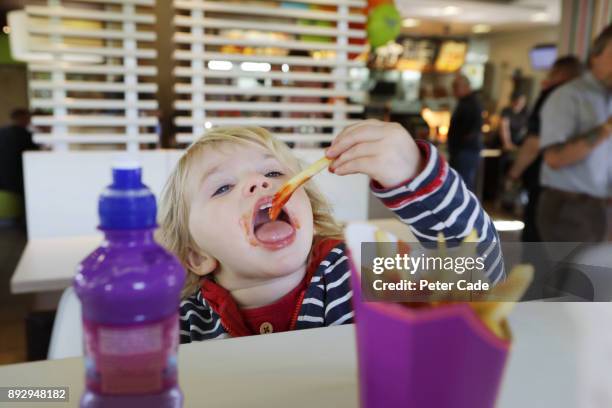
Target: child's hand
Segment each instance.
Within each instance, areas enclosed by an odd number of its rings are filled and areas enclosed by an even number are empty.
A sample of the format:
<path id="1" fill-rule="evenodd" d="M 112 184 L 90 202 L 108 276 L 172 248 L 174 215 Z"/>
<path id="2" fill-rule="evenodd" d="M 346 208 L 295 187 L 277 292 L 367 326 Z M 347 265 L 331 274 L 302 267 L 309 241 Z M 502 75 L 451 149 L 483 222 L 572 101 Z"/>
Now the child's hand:
<path id="1" fill-rule="evenodd" d="M 367 120 L 345 128 L 335 139 L 326 152 L 326 156 L 331 159 L 335 159 L 330 166 L 330 171 L 338 175 L 345 175 L 359 173 L 365 174 L 386 188 L 394 187 L 418 174 L 421 170 L 421 154 L 415 142 L 409 133 L 400 125 L 396 123 L 389 123 L 376 120 Z"/>

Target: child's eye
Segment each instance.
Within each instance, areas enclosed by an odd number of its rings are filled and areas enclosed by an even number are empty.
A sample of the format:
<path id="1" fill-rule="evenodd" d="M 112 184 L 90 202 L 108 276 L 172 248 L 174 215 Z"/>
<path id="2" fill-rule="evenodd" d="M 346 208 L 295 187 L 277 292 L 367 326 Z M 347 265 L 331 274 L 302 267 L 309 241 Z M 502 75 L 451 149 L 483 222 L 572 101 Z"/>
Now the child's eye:
<path id="1" fill-rule="evenodd" d="M 214 197 L 215 196 L 223 194 L 229 191 L 232 187 L 231 185 L 227 184 L 220 187 L 214 192 L 212 196 Z"/>
<path id="2" fill-rule="evenodd" d="M 265 177 L 271 178 L 280 177 L 284 175 L 282 172 L 278 171 L 271 171 L 267 173 L 266 172 Z"/>

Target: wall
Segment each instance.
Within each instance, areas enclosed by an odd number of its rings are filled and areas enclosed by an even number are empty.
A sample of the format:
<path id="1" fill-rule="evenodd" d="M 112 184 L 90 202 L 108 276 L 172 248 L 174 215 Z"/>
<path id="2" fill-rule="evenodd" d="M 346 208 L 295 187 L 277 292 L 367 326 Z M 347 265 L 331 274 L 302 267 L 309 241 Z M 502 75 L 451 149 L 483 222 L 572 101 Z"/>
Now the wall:
<path id="1" fill-rule="evenodd" d="M 13 64 L 18 63 L 13 60 L 11 55 L 8 35 L 0 32 L 0 64 Z"/>
<path id="2" fill-rule="evenodd" d="M 4 34 L 0 31 L 0 86 L 2 90 L 0 93 L 0 126 L 6 125 L 9 121 L 9 116 L 11 111 L 16 108 L 27 108 L 28 104 L 27 96 L 26 67 L 11 58 L 8 36 Z"/>
<path id="3" fill-rule="evenodd" d="M 28 108 L 27 79 L 27 74 L 25 65 L 7 64 L 0 64 L 0 127 L 8 124 L 11 110 L 18 108 Z"/>
<path id="4" fill-rule="evenodd" d="M 487 37 L 490 47 L 489 62 L 494 65 L 492 97 L 497 103 L 497 112 L 507 104 L 512 90 L 512 82 L 511 78 L 514 70 L 520 67 L 524 76 L 533 77 L 532 99 L 529 103 L 533 103 L 540 90 L 540 83 L 546 76 L 546 71 L 534 71 L 531 67 L 529 57 L 529 50 L 536 45 L 544 43 L 558 43 L 559 30 L 557 26 L 548 28 L 530 29 L 516 32 L 493 34 Z"/>
<path id="5" fill-rule="evenodd" d="M 561 35 L 560 40 L 562 52 L 566 53 L 571 52 L 584 58 L 586 58 L 591 47 L 593 41 L 606 26 L 612 22 L 612 0 L 562 0 L 562 8 Z"/>

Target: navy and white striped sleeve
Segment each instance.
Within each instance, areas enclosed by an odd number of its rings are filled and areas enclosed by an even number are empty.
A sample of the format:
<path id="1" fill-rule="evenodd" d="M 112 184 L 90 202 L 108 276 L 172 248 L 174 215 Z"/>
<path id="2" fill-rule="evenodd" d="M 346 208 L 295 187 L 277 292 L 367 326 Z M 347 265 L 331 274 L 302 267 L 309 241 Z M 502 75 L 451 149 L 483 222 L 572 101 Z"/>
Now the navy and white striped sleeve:
<path id="1" fill-rule="evenodd" d="M 180 334 L 180 342 L 181 344 L 204 340 L 224 338 L 228 336 L 222 324 L 219 316 L 208 306 L 207 302 L 203 299 L 200 290 L 197 293 L 182 301 L 180 305 L 180 316 L 179 320 Z"/>
<path id="2" fill-rule="evenodd" d="M 324 321 L 326 326 L 331 326 L 350 323 L 353 322 L 354 314 L 352 306 L 352 299 L 353 293 L 350 284 L 350 271 L 348 257 L 346 253 L 346 247 L 344 243 L 331 250 L 326 260 L 322 262 L 322 265 L 328 264 L 324 271 L 325 285 L 325 300 Z"/>
<path id="3" fill-rule="evenodd" d="M 490 281 L 495 284 L 504 278 L 505 274 L 499 237 L 490 218 L 482 208 L 477 198 L 466 187 L 460 176 L 448 164 L 432 144 L 422 141 L 416 142 L 426 163 L 422 172 L 404 184 L 390 189 L 384 189 L 375 182 L 371 183 L 372 192 L 405 223 L 409 225 L 415 236 L 423 243 L 432 243 L 437 241 L 437 237 L 440 231 L 448 242 L 459 242 L 475 229 L 479 236 L 478 253 L 485 258 L 486 274 Z"/>

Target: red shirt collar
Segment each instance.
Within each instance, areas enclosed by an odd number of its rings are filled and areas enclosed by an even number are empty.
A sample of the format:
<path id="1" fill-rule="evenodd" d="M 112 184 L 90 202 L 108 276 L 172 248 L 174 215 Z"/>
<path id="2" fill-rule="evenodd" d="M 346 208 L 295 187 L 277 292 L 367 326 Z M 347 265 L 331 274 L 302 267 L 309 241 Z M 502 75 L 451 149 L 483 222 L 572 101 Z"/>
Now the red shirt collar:
<path id="1" fill-rule="evenodd" d="M 305 277 L 295 288 L 280 299 L 272 304 L 256 308 L 241 310 L 229 292 L 210 278 L 204 278 L 201 282 L 201 293 L 211 307 L 221 318 L 221 323 L 227 332 L 233 337 L 237 337 L 258 334 L 269 326 L 261 326 L 265 323 L 269 323 L 272 327 L 272 331 L 276 332 L 294 329 L 308 283 L 316 271 L 319 265 L 333 248 L 338 245 L 341 241 L 333 239 L 315 239 Z"/>

